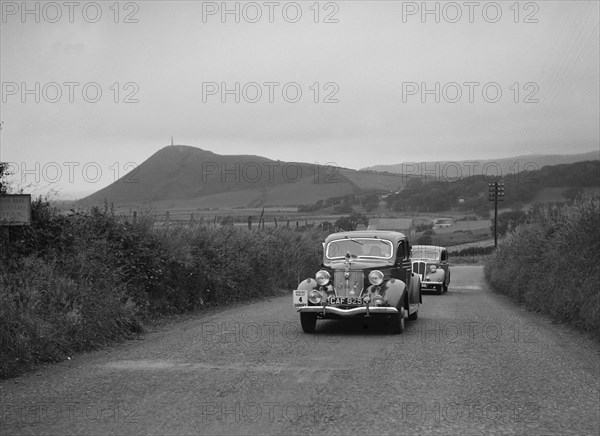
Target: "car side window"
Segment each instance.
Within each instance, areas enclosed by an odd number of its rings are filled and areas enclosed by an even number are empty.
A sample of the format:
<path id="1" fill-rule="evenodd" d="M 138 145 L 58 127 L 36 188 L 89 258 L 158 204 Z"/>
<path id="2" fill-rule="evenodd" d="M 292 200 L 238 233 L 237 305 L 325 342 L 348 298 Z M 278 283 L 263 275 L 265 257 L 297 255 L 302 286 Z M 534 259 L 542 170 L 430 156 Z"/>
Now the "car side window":
<path id="1" fill-rule="evenodd" d="M 409 248 L 406 242 L 407 241 L 400 241 L 398 245 L 398 252 L 397 259 L 407 259 L 409 256 Z"/>

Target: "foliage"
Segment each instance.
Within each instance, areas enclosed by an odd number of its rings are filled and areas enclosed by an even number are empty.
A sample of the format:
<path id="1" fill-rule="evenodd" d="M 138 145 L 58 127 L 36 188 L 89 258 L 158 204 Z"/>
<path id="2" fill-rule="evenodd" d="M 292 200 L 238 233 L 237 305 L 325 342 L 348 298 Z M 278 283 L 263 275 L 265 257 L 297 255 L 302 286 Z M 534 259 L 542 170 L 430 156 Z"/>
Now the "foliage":
<path id="1" fill-rule="evenodd" d="M 405 188 L 400 192 L 390 195 L 386 199 L 388 208 L 394 211 L 422 211 L 434 212 L 443 211 L 455 208 L 464 212 L 471 212 L 485 219 L 489 218 L 489 211 L 494 207 L 488 200 L 488 183 L 493 181 L 504 182 L 506 196 L 501 206 L 517 208 L 521 205 L 533 201 L 539 191 L 546 187 L 571 187 L 562 194 L 566 199 L 573 200 L 580 196 L 582 191 L 581 187 L 598 186 L 600 182 L 600 161 L 588 161 L 554 166 L 547 166 L 535 171 L 526 171 L 495 178 L 482 175 L 464 178 L 452 181 L 430 181 L 419 178 L 413 178 L 409 179 Z"/>
<path id="2" fill-rule="evenodd" d="M 529 218 L 528 213 L 520 210 L 514 210 L 499 214 L 497 222 L 497 232 L 498 236 L 503 236 L 512 229 L 516 228 L 519 224 L 523 224 L 527 222 Z M 493 222 L 490 228 L 490 231 L 493 235 L 494 227 Z"/>
<path id="3" fill-rule="evenodd" d="M 421 223 L 416 225 L 416 232 L 422 232 L 426 230 L 432 230 L 434 225 L 433 222 L 429 222 L 431 223 Z"/>
<path id="4" fill-rule="evenodd" d="M 344 231 L 353 231 L 357 229 L 358 224 L 362 224 L 368 227 L 368 221 L 369 223 L 368 217 L 363 214 L 359 213 L 353 213 L 352 215 L 339 218 L 335 223 L 335 226 Z"/>
<path id="5" fill-rule="evenodd" d="M 600 329 L 600 294 L 597 289 L 597 282 L 600 275 L 600 229 L 599 202 L 583 199 L 567 206 L 538 209 L 530 221 L 515 228 L 500 242 L 497 251 L 488 260 L 485 267 L 486 277 L 495 290 L 508 295 L 523 303 L 528 307 L 548 314 L 557 320 L 569 323 L 582 329 L 598 333 Z"/>
<path id="6" fill-rule="evenodd" d="M 362 199 L 361 204 L 365 209 L 366 212 L 371 212 L 379 207 L 379 195 L 375 194 L 371 194 L 371 195 L 366 196 Z"/>
<path id="7" fill-rule="evenodd" d="M 255 231 L 229 226 L 209 228 L 203 226 L 156 228 L 148 217 L 142 216 L 134 222 L 114 215 L 108 208 L 62 213 L 45 200 L 39 198 L 32 203 L 32 226 L 10 228 L 10 245 L 0 261 L 0 344 L 3 354 L 0 364 L 0 378 L 12 376 L 36 364 L 63 360 L 74 352 L 93 349 L 110 342 L 124 339 L 143 331 L 148 320 L 157 316 L 259 298 L 296 286 L 299 278 L 313 274 L 322 262 L 317 249 L 325 234 L 317 230 L 298 232 L 284 228 Z"/>

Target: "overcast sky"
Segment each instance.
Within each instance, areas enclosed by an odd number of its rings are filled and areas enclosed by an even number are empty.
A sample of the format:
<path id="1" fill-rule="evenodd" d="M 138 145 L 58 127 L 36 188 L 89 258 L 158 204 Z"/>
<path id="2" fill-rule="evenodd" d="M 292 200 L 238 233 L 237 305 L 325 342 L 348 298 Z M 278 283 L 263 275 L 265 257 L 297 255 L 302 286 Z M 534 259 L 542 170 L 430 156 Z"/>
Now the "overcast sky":
<path id="1" fill-rule="evenodd" d="M 301 2 L 227 2 L 230 13 L 222 15 L 222 2 L 160 1 L 115 2 L 25 2 L 2 2 L 0 70 L 2 86 L 0 160 L 18 163 L 30 172 L 25 181 L 36 184 L 34 194 L 57 188 L 63 196 L 89 194 L 107 185 L 126 170 L 128 163 L 139 164 L 170 142 L 195 146 L 222 154 L 255 154 L 279 160 L 330 163 L 352 168 L 401 162 L 498 158 L 533 153 L 567 154 L 591 151 L 599 147 L 599 10 L 597 1 L 484 2 L 427 2 L 430 13 L 423 15 L 422 2 L 363 1 Z"/>

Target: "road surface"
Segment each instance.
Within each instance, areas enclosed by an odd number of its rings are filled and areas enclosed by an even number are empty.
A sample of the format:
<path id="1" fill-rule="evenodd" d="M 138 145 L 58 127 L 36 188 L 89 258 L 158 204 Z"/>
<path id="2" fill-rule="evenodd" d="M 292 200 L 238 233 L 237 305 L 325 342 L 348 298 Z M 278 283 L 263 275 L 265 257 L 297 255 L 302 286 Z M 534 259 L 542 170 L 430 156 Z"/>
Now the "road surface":
<path id="1" fill-rule="evenodd" d="M 598 345 L 581 335 L 524 310 L 488 289 L 480 266 L 454 266 L 450 291 L 442 296 L 425 294 L 418 320 L 409 322 L 403 335 L 391 335 L 375 323 L 319 321 L 317 335 L 303 335 L 290 298 L 275 298 L 261 303 L 237 307 L 171 324 L 140 339 L 85 355 L 0 384 L 2 400 L 1 434 L 342 434 L 489 434 L 566 435 L 599 434 Z"/>

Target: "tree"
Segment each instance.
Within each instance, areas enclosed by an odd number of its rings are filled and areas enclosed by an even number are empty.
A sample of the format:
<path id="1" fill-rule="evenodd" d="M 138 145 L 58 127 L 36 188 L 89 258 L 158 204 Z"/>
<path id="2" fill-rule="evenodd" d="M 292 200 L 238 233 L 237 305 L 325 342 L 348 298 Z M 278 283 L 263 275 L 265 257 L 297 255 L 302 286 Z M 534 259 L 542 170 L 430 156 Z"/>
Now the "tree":
<path id="1" fill-rule="evenodd" d="M 335 223 L 335 226 L 345 231 L 353 231 L 357 229 L 358 224 L 363 224 L 367 226 L 369 221 L 367 216 L 363 214 L 359 213 L 353 213 L 352 215 L 339 218 Z"/>
<path id="2" fill-rule="evenodd" d="M 363 200 L 362 204 L 366 211 L 370 212 L 378 208 L 379 204 L 379 197 L 377 194 L 373 194 L 368 196 Z"/>
<path id="3" fill-rule="evenodd" d="M 524 212 L 519 210 L 514 210 L 502 213 L 498 215 L 497 232 L 500 237 L 505 234 L 509 231 L 513 229 L 518 225 L 527 222 L 528 215 Z M 489 230 L 493 233 L 493 224 Z"/>
<path id="4" fill-rule="evenodd" d="M 9 164 L 5 162 L 0 162 L 0 195 L 8 194 L 9 190 L 9 185 L 6 179 L 10 175 L 9 170 Z"/>

